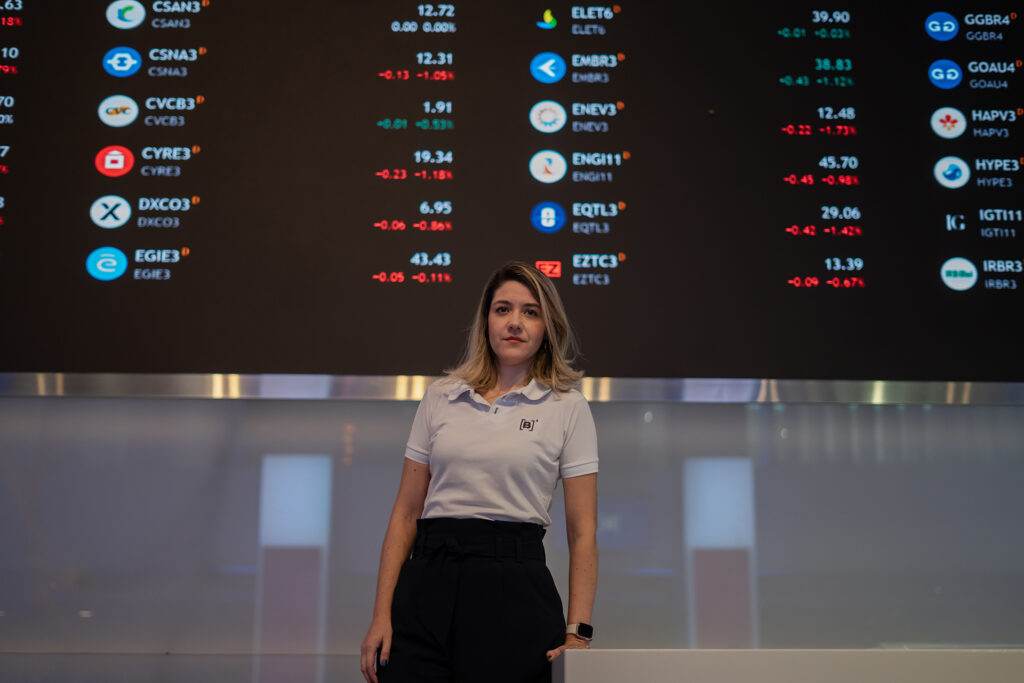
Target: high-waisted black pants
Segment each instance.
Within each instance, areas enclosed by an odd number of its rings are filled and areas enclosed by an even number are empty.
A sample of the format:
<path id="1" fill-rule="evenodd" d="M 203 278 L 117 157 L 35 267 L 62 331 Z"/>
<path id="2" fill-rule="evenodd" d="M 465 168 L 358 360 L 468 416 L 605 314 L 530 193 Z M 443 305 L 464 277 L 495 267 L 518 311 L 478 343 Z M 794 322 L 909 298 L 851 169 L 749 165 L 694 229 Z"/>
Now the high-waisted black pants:
<path id="1" fill-rule="evenodd" d="M 561 600 L 545 563 L 542 528 L 536 524 L 443 518 L 419 520 L 413 552 L 402 568 L 392 599 L 393 640 L 388 664 L 380 670 L 380 683 L 549 683 L 552 671 L 545 653 L 565 642 L 565 625 Z"/>

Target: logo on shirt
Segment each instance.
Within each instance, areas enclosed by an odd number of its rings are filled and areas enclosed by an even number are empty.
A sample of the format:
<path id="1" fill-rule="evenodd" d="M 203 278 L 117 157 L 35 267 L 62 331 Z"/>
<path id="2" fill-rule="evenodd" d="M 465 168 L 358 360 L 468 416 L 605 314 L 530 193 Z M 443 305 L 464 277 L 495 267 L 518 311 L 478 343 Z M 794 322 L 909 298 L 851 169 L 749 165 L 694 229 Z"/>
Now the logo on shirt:
<path id="1" fill-rule="evenodd" d="M 520 423 L 519 430 L 522 431 L 533 431 L 534 427 L 539 420 L 535 419 L 532 420 L 522 419 Z"/>

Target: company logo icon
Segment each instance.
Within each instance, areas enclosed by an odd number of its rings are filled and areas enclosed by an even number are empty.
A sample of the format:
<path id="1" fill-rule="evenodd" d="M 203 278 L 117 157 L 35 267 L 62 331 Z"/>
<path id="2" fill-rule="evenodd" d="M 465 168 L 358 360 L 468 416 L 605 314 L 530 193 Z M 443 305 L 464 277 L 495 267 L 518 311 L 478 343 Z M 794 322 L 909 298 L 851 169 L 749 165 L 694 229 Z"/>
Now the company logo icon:
<path id="1" fill-rule="evenodd" d="M 545 183 L 555 183 L 562 179 L 565 175 L 567 171 L 567 163 L 564 157 L 556 151 L 550 150 L 543 150 L 535 154 L 531 159 L 529 165 L 530 171 L 534 178 L 539 181 Z"/>
<path id="2" fill-rule="evenodd" d="M 109 177 L 117 177 L 122 176 L 130 172 L 134 165 L 134 155 L 128 148 L 121 146 L 116 145 L 103 148 L 97 154 L 95 158 L 95 165 L 98 171 L 102 174 Z"/>
<path id="3" fill-rule="evenodd" d="M 941 278 L 944 284 L 955 291 L 965 291 L 970 289 L 977 283 L 978 277 L 978 270 L 971 261 L 961 257 L 954 257 L 944 262 L 941 267 L 940 272 Z"/>
<path id="4" fill-rule="evenodd" d="M 971 173 L 969 165 L 961 158 L 954 156 L 947 156 L 939 160 L 934 167 L 934 177 L 942 186 L 953 189 L 961 188 L 969 182 Z"/>
<path id="5" fill-rule="evenodd" d="M 963 76 L 963 71 L 953 60 L 937 60 L 930 65 L 928 73 L 929 78 L 933 85 L 942 89 L 952 89 L 958 86 L 962 82 Z"/>
<path id="6" fill-rule="evenodd" d="M 138 27 L 144 21 L 146 13 L 143 5 L 139 2 L 128 0 L 116 0 L 107 6 L 106 17 L 109 23 L 116 28 L 121 29 L 132 29 Z"/>
<path id="7" fill-rule="evenodd" d="M 101 228 L 110 229 L 118 228 L 126 224 L 132 213 L 131 205 L 122 197 L 114 195 L 107 195 L 95 200 L 90 209 L 90 217 L 95 224 Z"/>
<path id="8" fill-rule="evenodd" d="M 530 64 L 530 74 L 539 82 L 548 84 L 558 82 L 566 75 L 567 69 L 565 60 L 557 54 L 552 52 L 545 52 L 537 55 L 533 58 Z"/>
<path id="9" fill-rule="evenodd" d="M 142 60 L 141 56 L 135 49 L 128 47 L 116 47 L 108 51 L 103 58 L 103 67 L 108 74 L 118 77 L 128 77 L 133 75 L 141 68 Z"/>
<path id="10" fill-rule="evenodd" d="M 566 223 L 567 215 L 564 209 L 558 204 L 554 202 L 546 201 L 535 205 L 531 212 L 531 221 L 534 227 L 538 230 L 545 233 L 555 233 L 562 229 Z"/>
<path id="11" fill-rule="evenodd" d="M 99 105 L 98 114 L 101 121 L 105 124 L 112 127 L 121 127 L 128 126 L 136 120 L 139 110 L 135 101 L 130 97 L 122 95 L 114 95 L 104 99 Z"/>
<path id="12" fill-rule="evenodd" d="M 89 274 L 97 280 L 108 281 L 116 279 L 126 272 L 128 263 L 126 255 L 120 250 L 114 247 L 101 247 L 90 253 L 86 260 L 86 268 Z"/>
<path id="13" fill-rule="evenodd" d="M 562 262 L 558 260 L 539 260 L 535 262 L 535 267 L 550 278 L 558 278 L 562 276 Z"/>
<path id="14" fill-rule="evenodd" d="M 957 35 L 959 28 L 959 24 L 954 16 L 946 12 L 935 12 L 927 17 L 925 24 L 925 29 L 928 35 L 935 40 L 944 42 L 952 39 Z"/>
<path id="15" fill-rule="evenodd" d="M 562 129 L 567 121 L 567 114 L 565 109 L 557 102 L 549 100 L 537 102 L 530 110 L 529 117 L 531 123 L 536 130 L 546 133 L 552 133 Z"/>
<path id="16" fill-rule="evenodd" d="M 536 22 L 537 26 L 542 29 L 553 29 L 557 25 L 557 21 L 554 17 L 550 9 L 546 9 L 543 14 L 541 21 Z"/>
<path id="17" fill-rule="evenodd" d="M 934 12 L 925 19 L 925 30 L 930 36 L 936 40 L 944 42 L 953 39 L 959 31 L 959 24 L 954 16 L 948 12 Z"/>
<path id="18" fill-rule="evenodd" d="M 966 230 L 966 222 L 964 214 L 945 214 L 945 223 L 947 232 L 962 231 Z"/>
<path id="19" fill-rule="evenodd" d="M 967 127 L 966 116 L 959 110 L 952 107 L 943 107 L 936 110 L 931 117 L 931 125 L 934 132 L 941 137 L 949 139 L 957 138 L 964 133 Z"/>

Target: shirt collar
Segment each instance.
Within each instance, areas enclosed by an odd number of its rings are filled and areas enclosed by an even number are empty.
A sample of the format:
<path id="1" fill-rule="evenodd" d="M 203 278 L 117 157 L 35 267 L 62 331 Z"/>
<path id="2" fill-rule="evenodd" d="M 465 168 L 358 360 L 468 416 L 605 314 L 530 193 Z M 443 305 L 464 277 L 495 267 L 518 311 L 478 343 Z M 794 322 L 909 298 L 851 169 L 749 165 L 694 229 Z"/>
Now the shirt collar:
<path id="1" fill-rule="evenodd" d="M 521 395 L 529 400 L 536 401 L 541 399 L 552 390 L 534 377 L 526 386 L 512 391 L 507 394 L 509 396 Z M 468 393 L 472 394 L 473 390 L 471 386 L 464 381 L 459 380 L 451 390 L 447 394 L 449 401 L 454 401 Z"/>
<path id="2" fill-rule="evenodd" d="M 518 390 L 516 390 L 529 400 L 539 400 L 552 390 L 547 386 L 535 378 L 530 381 L 528 385 Z"/>
<path id="3" fill-rule="evenodd" d="M 472 391 L 472 389 L 465 381 L 457 380 L 452 388 L 447 393 L 448 401 L 454 401 L 461 397 L 462 395 Z"/>

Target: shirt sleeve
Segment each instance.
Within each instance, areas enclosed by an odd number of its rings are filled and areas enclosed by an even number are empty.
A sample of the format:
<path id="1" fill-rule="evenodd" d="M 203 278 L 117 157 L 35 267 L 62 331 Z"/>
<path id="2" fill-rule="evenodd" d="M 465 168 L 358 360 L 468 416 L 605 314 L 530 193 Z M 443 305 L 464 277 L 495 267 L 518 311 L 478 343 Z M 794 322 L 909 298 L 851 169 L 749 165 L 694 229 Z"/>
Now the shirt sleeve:
<path id="1" fill-rule="evenodd" d="M 564 443 L 559 466 L 560 475 L 564 479 L 598 472 L 598 448 L 595 424 L 587 401 L 577 393 L 576 398 L 568 414 Z"/>
<path id="2" fill-rule="evenodd" d="M 428 388 L 419 404 L 411 429 L 405 452 L 405 457 L 418 463 L 428 465 L 431 446 L 431 429 L 430 424 L 433 404 L 436 399 L 438 392 L 435 383 Z"/>

